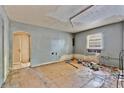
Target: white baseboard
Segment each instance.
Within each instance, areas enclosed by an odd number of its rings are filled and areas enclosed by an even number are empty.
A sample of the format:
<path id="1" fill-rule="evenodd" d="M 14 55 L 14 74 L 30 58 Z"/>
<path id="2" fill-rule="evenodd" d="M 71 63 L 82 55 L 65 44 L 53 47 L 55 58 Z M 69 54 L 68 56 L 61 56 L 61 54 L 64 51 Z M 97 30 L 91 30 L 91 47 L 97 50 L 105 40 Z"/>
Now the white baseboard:
<path id="1" fill-rule="evenodd" d="M 56 63 L 64 61 L 65 60 L 59 60 L 55 61 L 46 62 L 36 65 L 32 66 L 31 64 L 31 67 L 35 67 L 45 65 Z"/>

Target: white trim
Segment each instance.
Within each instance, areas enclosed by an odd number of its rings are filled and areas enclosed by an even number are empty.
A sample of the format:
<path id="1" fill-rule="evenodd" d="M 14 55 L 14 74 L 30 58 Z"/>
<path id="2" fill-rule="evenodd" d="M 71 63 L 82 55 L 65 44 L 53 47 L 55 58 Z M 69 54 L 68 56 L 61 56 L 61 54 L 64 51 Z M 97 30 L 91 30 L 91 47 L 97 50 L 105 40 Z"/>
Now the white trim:
<path id="1" fill-rule="evenodd" d="M 57 60 L 59 61 L 54 61 L 46 62 L 36 65 L 32 66 L 31 64 L 31 67 L 35 67 L 39 66 L 46 65 L 54 63 L 56 63 L 61 62 L 66 60 Z"/>

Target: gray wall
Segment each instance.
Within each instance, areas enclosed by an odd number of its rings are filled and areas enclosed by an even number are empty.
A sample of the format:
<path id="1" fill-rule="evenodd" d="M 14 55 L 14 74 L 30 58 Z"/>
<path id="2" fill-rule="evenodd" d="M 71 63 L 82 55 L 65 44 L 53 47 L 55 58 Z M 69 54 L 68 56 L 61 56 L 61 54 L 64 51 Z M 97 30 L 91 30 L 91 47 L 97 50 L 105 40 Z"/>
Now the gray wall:
<path id="1" fill-rule="evenodd" d="M 3 42 L 2 36 L 2 32 L 3 34 L 2 29 L 2 19 L 0 17 L 0 86 L 2 84 L 3 80 L 3 61 L 2 63 L 3 59 L 3 48 L 2 45 L 3 47 L 2 42 L 3 44 L 2 40 Z"/>
<path id="2" fill-rule="evenodd" d="M 35 26 L 25 24 L 11 21 L 10 41 L 10 55 L 12 54 L 12 33 L 15 32 L 20 31 L 24 31 L 30 33 L 30 34 L 32 38 L 32 47 L 31 52 L 32 50 L 31 57 L 32 66 L 35 66 L 52 61 L 54 61 L 58 60 L 61 56 L 65 54 L 69 54 L 72 53 L 72 34 L 71 34 L 64 32 L 54 30 L 46 28 Z M 101 55 L 104 56 L 108 56 L 114 58 L 118 58 L 119 53 L 122 48 L 122 23 L 116 23 L 114 24 L 113 24 L 97 28 L 78 33 L 75 34 L 75 47 L 74 51 L 75 53 L 88 54 L 86 48 L 86 36 L 90 34 L 101 32 L 103 33 L 104 43 L 104 48 L 102 51 Z M 118 60 L 105 60 L 104 63 L 105 64 L 113 66 L 118 66 Z M 56 52 L 58 53 L 56 57 L 56 55 L 51 55 L 51 52 Z M 12 62 L 12 56 L 10 56 L 10 61 Z M 62 43 L 59 43 L 60 42 Z"/>
<path id="3" fill-rule="evenodd" d="M 84 32 L 77 33 L 75 36 L 75 53 L 88 54 L 86 48 L 86 39 L 87 35 L 91 34 L 96 33 L 102 32 L 103 33 L 104 43 L 104 48 L 101 54 L 103 56 L 109 56 L 113 58 L 118 58 L 120 50 L 122 49 L 122 23 L 115 23 L 117 24 L 113 24 L 102 27 L 97 28 L 90 30 L 88 30 Z M 118 60 L 115 60 L 111 59 L 113 60 L 108 60 L 104 61 L 105 63 L 105 64 L 113 66 L 118 66 Z"/>
<path id="4" fill-rule="evenodd" d="M 12 55 L 12 40 L 13 32 L 22 31 L 28 32 L 31 36 L 32 43 L 31 48 L 31 65 L 34 66 L 41 65 L 41 64 L 49 62 L 58 60 L 61 56 L 65 54 L 69 54 L 72 53 L 72 35 L 69 33 L 58 31 L 51 29 L 41 27 L 30 25 L 25 24 L 11 21 L 11 23 L 10 30 L 11 28 L 10 35 L 10 55 Z M 57 52 L 57 55 L 51 55 L 52 52 Z M 12 56 L 10 56 L 10 60 L 12 63 Z"/>
<path id="5" fill-rule="evenodd" d="M 8 38 L 9 27 L 9 21 L 4 9 L 3 10 L 3 6 L 0 6 L 0 18 L 2 19 L 3 29 L 0 28 L 1 29 L 0 32 L 0 47 L 1 45 L 0 49 L 0 53 L 1 55 L 0 56 L 0 87 L 2 84 L 5 80 L 8 74 L 9 70 L 9 44 L 8 46 L 9 42 L 9 36 Z M 2 35 L 1 32 L 2 30 L 4 34 L 3 38 L 4 36 L 4 45 L 2 45 L 1 40 L 3 43 L 3 40 L 1 39 Z M 4 55 L 1 54 L 1 52 L 2 50 L 4 52 Z M 2 49 L 1 48 L 2 46 Z"/>

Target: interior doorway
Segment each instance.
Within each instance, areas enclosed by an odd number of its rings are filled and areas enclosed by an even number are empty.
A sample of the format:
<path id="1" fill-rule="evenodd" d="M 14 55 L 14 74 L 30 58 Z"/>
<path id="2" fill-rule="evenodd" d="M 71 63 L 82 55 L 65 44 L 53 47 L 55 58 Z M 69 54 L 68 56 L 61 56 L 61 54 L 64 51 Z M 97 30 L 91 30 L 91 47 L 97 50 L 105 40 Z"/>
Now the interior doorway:
<path id="1" fill-rule="evenodd" d="M 14 33 L 13 34 L 13 60 L 12 69 L 18 69 L 26 67 L 29 67 L 30 65 L 30 44 L 31 46 L 30 41 L 31 41 L 30 38 L 30 34 L 26 32 L 16 32 Z"/>

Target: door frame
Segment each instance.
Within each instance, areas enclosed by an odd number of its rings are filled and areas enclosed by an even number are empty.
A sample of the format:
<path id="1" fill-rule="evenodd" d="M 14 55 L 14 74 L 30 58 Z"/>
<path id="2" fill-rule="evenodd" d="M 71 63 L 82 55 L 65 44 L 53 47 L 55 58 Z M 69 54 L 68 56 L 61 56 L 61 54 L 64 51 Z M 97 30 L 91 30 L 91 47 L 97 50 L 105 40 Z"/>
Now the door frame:
<path id="1" fill-rule="evenodd" d="M 13 53 L 14 49 L 14 37 L 15 35 L 19 35 L 23 34 L 28 35 L 29 39 L 29 62 L 31 67 L 31 36 L 28 32 L 22 31 L 15 31 L 17 32 L 13 32 L 12 35 L 12 40 L 13 38 L 12 43 L 12 65 L 13 67 L 14 59 L 14 51 Z"/>
<path id="2" fill-rule="evenodd" d="M 4 21 L 2 16 L 0 14 L 0 18 L 2 25 L 1 24 L 2 28 L 2 33 L 1 31 L 2 35 L 2 38 L 1 36 L 2 40 L 2 79 L 3 81 L 2 84 L 5 80 L 5 76 L 6 78 L 5 73 L 5 67 L 4 54 L 5 56 L 4 51 L 4 32 L 5 28 L 4 30 L 5 25 L 4 27 Z M 1 86 L 0 85 L 0 87 L 1 87 Z"/>

